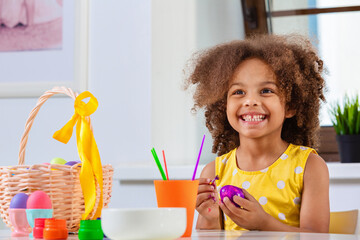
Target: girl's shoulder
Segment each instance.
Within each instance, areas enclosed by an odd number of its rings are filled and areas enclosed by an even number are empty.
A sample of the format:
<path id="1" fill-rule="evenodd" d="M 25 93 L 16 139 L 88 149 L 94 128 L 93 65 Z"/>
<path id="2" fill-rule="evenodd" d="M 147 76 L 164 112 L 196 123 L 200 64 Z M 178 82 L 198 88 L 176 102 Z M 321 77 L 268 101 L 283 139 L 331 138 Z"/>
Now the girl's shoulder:
<path id="1" fill-rule="evenodd" d="M 237 148 L 232 149 L 234 150 L 229 151 L 229 152 L 222 155 L 218 157 L 216 157 L 215 162 L 216 162 L 220 161 L 225 162 L 232 158 L 236 156 L 236 152 Z"/>
<path id="2" fill-rule="evenodd" d="M 289 145 L 285 152 L 280 157 L 281 160 L 291 159 L 291 161 L 284 161 L 289 165 L 298 165 L 302 167 L 304 169 L 310 156 L 318 156 L 316 150 L 312 148 L 300 145 L 289 144 Z"/>
<path id="3" fill-rule="evenodd" d="M 310 147 L 299 145 L 292 144 L 290 143 L 288 147 L 284 153 L 292 156 L 299 156 L 307 158 L 311 154 L 317 155 L 317 154 L 316 150 Z"/>
<path id="4" fill-rule="evenodd" d="M 317 177 L 329 177 L 328 168 L 326 163 L 322 157 L 316 154 L 312 153 L 310 153 L 307 160 L 306 167 L 305 165 L 304 177 L 307 177 L 307 175 L 317 175 Z"/>
<path id="5" fill-rule="evenodd" d="M 308 147 L 298 145 L 294 145 L 290 144 L 292 145 L 290 149 L 289 154 L 293 156 L 295 158 L 299 158 L 303 160 L 304 162 L 304 177 L 311 178 L 312 175 L 317 175 L 317 177 L 328 177 L 328 168 L 326 163 L 322 157 L 318 155 L 318 154 L 315 149 Z"/>

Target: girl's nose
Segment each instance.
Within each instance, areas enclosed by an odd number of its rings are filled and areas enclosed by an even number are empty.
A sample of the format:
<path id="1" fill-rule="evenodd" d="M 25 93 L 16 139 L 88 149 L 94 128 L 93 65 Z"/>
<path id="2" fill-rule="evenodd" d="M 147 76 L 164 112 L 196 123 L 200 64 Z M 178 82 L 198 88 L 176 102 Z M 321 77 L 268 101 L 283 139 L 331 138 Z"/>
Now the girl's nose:
<path id="1" fill-rule="evenodd" d="M 259 104 L 259 103 L 258 99 L 254 96 L 247 96 L 245 100 L 244 105 L 248 107 L 254 106 L 258 106 Z"/>

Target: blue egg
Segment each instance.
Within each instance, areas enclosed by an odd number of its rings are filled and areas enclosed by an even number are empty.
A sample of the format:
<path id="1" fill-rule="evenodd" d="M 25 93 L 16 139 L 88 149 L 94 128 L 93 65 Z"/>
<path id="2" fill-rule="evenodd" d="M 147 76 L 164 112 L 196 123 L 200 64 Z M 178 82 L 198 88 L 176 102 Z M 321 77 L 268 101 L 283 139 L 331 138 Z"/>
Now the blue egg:
<path id="1" fill-rule="evenodd" d="M 27 199 L 28 201 L 28 195 L 24 193 L 17 193 L 12 199 L 10 203 L 10 208 L 25 209 L 26 209 Z"/>

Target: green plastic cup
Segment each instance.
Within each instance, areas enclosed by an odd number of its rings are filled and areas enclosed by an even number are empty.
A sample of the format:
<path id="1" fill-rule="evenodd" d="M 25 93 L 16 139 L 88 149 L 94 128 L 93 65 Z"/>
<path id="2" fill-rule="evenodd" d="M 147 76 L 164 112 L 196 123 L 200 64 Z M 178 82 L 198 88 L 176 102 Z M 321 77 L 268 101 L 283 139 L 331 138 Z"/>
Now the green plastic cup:
<path id="1" fill-rule="evenodd" d="M 78 232 L 78 238 L 81 240 L 86 240 L 84 239 L 91 240 L 102 240 L 104 236 L 101 226 L 101 220 L 81 220 L 80 223 L 80 228 Z"/>

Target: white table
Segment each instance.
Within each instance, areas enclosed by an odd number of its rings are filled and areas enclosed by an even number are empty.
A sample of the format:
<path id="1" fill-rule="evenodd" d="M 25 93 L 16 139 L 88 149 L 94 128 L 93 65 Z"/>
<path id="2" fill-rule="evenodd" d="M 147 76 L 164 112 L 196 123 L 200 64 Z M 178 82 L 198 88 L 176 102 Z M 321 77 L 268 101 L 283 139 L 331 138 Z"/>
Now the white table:
<path id="1" fill-rule="evenodd" d="M 334 234 L 308 233 L 279 232 L 252 231 L 225 231 L 215 230 L 211 231 L 207 230 L 202 230 L 198 231 L 193 231 L 191 238 L 181 238 L 177 240 L 236 240 L 287 240 L 360 240 L 360 235 Z M 22 238 L 11 238 L 11 230 L 0 230 L 0 239 L 24 240 L 31 239 L 26 237 Z M 78 239 L 77 236 L 70 235 L 68 240 L 73 240 Z"/>
<path id="2" fill-rule="evenodd" d="M 9 229 L 1 229 L 0 232 L 0 239 L 17 240 L 33 240 L 33 238 L 26 237 L 22 237 L 12 238 L 11 235 L 11 230 Z M 69 235 L 68 240 L 74 240 L 78 239 L 78 237 L 74 235 Z"/>
<path id="3" fill-rule="evenodd" d="M 194 240 L 207 240 L 205 239 L 214 240 L 249 240 L 282 240 L 356 240 L 360 239 L 360 235 L 338 234 L 309 233 L 280 232 L 251 231 L 223 231 L 215 230 L 211 231 L 207 230 L 201 230 L 199 231 L 194 231 L 191 238 L 181 238 L 181 240 L 189 239 Z"/>

